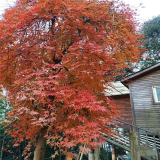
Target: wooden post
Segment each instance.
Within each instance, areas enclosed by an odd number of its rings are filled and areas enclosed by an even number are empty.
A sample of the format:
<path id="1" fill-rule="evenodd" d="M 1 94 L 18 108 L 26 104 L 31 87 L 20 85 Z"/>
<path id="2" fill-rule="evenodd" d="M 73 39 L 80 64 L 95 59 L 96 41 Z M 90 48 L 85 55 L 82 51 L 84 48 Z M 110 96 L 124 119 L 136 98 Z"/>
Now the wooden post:
<path id="1" fill-rule="evenodd" d="M 130 148 L 130 152 L 131 160 L 141 160 L 140 151 L 139 152 L 138 138 L 138 133 L 134 132 L 130 132 L 129 135 Z"/>
<path id="2" fill-rule="evenodd" d="M 112 160 L 116 160 L 115 147 L 115 145 L 112 145 Z"/>

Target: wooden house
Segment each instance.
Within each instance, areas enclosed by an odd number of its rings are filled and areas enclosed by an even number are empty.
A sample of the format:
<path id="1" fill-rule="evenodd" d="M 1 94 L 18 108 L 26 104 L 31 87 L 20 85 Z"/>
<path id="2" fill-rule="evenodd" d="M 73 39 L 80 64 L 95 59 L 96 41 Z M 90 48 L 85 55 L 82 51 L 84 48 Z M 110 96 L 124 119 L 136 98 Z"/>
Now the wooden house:
<path id="1" fill-rule="evenodd" d="M 121 120 L 131 124 L 133 124 L 132 115 L 131 105 L 130 100 L 129 89 L 125 86 L 119 81 L 115 81 L 117 82 L 112 82 L 108 83 L 108 87 L 109 86 L 107 90 L 105 90 L 105 92 L 106 96 L 110 96 L 113 100 L 115 104 L 119 105 L 120 107 L 117 108 L 121 111 L 121 118 L 120 118 Z M 129 128 L 124 128 L 127 129 Z"/>
<path id="2" fill-rule="evenodd" d="M 153 132 L 157 135 L 160 135 L 160 63 L 158 63 L 154 65 L 129 76 L 125 78 L 122 82 L 125 86 L 129 88 L 130 93 L 130 97 L 132 113 L 133 123 L 138 126 L 145 129 L 149 130 Z"/>

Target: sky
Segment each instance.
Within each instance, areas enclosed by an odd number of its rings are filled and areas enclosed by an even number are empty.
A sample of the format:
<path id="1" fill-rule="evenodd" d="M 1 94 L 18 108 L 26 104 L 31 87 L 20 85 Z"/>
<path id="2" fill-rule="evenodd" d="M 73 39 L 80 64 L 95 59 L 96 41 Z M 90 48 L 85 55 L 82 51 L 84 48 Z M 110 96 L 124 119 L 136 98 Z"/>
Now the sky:
<path id="1" fill-rule="evenodd" d="M 160 0 L 123 0 L 125 3 L 130 4 L 131 8 L 136 9 L 138 9 L 138 15 L 140 16 L 137 16 L 137 20 L 141 23 L 142 23 L 159 15 L 160 15 Z M 0 0 L 0 16 L 1 16 L 3 12 L 4 14 L 4 9 L 9 7 L 10 6 L 14 5 L 14 4 L 16 0 Z"/>
<path id="2" fill-rule="evenodd" d="M 130 8 L 137 9 L 138 9 L 137 13 L 138 12 L 137 20 L 141 23 L 142 23 L 159 15 L 160 15 L 160 0 L 123 0 L 125 3 L 130 5 L 132 7 Z"/>

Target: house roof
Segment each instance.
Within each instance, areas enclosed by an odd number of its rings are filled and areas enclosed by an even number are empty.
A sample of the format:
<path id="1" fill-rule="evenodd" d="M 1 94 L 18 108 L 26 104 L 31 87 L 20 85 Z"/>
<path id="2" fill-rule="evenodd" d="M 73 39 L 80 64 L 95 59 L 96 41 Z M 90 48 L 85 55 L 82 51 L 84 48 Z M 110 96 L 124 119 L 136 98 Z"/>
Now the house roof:
<path id="1" fill-rule="evenodd" d="M 120 96 L 123 97 L 127 97 L 125 96 L 129 95 L 129 90 L 127 84 L 130 80 L 134 80 L 135 79 L 143 76 L 148 74 L 152 72 L 160 69 L 160 63 L 158 63 L 156 64 L 151 66 L 137 72 L 124 78 L 120 83 L 120 81 L 112 82 L 108 83 L 107 86 L 108 89 L 105 89 L 105 94 L 106 96 L 110 96 L 115 97 L 115 98 Z"/>
<path id="2" fill-rule="evenodd" d="M 156 64 L 146 68 L 135 73 L 126 77 L 121 81 L 124 85 L 130 81 L 131 80 L 133 80 L 148 74 L 154 71 L 156 71 L 160 69 L 160 63 L 156 63 Z"/>
<path id="3" fill-rule="evenodd" d="M 104 92 L 106 96 L 116 96 L 129 94 L 129 89 L 125 86 L 119 81 L 115 81 L 117 82 L 111 82 L 107 83 L 107 88 L 109 89 L 105 89 L 105 92 Z"/>

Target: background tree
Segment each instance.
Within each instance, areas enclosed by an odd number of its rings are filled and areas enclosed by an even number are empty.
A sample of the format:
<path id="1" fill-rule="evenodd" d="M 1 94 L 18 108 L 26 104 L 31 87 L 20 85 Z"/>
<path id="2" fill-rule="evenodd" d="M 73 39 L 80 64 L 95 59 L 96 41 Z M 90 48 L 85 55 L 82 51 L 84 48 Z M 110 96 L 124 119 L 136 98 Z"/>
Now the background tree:
<path id="1" fill-rule="evenodd" d="M 6 113 L 9 109 L 9 105 L 7 105 L 7 101 L 4 97 L 3 100 L 1 97 L 0 101 L 0 160 L 2 160 L 3 153 L 4 147 L 4 143 L 7 136 L 6 137 L 5 131 L 6 129 L 1 123 L 6 117 Z M 2 98 L 2 95 L 1 96 Z"/>
<path id="2" fill-rule="evenodd" d="M 7 99 L 6 97 L 2 98 L 3 96 L 1 93 L 0 106 L 0 160 L 6 159 L 11 160 L 9 159 L 13 159 L 13 155 L 12 154 L 13 152 L 11 151 L 12 145 L 11 140 L 12 142 L 12 138 L 8 135 L 7 134 L 7 130 L 9 126 L 6 123 L 6 126 L 3 122 L 3 120 L 5 120 L 7 116 L 7 114 L 6 116 L 7 112 L 11 110 L 11 108 L 8 102 L 7 103 Z"/>
<path id="3" fill-rule="evenodd" d="M 140 59 L 141 69 L 143 69 L 152 65 L 156 63 L 160 60 L 160 16 L 158 16 L 152 19 L 153 20 L 146 21 L 143 25 L 141 31 L 143 35 L 144 33 L 145 38 L 143 39 L 144 43 L 144 48 L 145 48 L 148 50 L 143 53 L 144 56 L 145 57 Z"/>
<path id="4" fill-rule="evenodd" d="M 27 140 L 27 145 L 23 154 L 31 155 L 30 146 L 36 147 L 34 154 L 34 160 L 43 160 L 45 155 L 46 143 L 67 155 L 67 157 L 71 157 L 70 153 L 77 145 L 81 146 L 86 145 L 90 148 L 95 149 L 97 145 L 100 145 L 102 141 L 100 132 L 110 133 L 110 131 L 106 124 L 114 123 L 113 119 L 118 117 L 118 112 L 116 107 L 109 98 L 104 95 L 104 89 L 108 88 L 104 84 L 114 80 L 122 69 L 127 68 L 130 62 L 136 62 L 140 55 L 138 47 L 140 44 L 140 38 L 136 30 L 136 23 L 133 18 L 134 12 L 127 6 L 119 1 L 102 1 L 94 0 L 94 2 L 85 0 L 17 0 L 16 6 L 7 10 L 0 22 L 0 82 L 9 92 L 8 98 L 14 109 L 8 114 L 10 122 L 10 128 L 9 133 L 14 139 L 14 146 L 18 146 L 22 141 Z M 89 150 L 80 147 L 82 153 Z"/>

